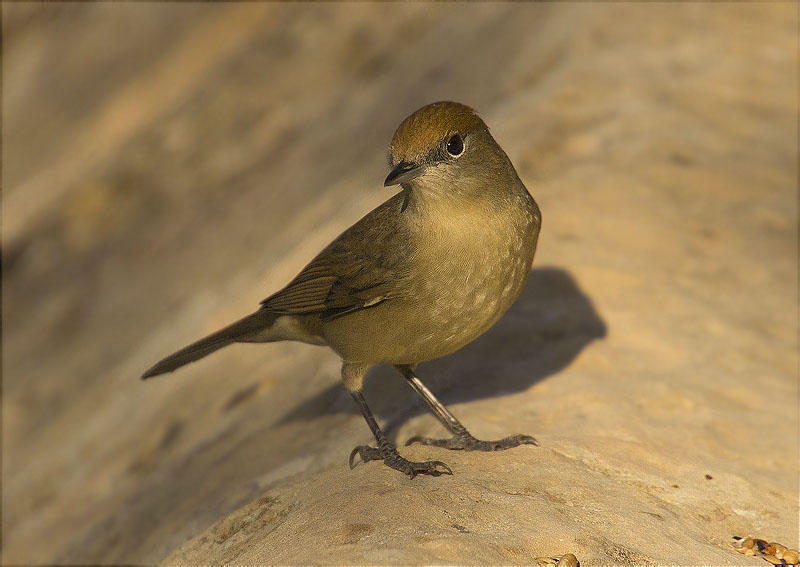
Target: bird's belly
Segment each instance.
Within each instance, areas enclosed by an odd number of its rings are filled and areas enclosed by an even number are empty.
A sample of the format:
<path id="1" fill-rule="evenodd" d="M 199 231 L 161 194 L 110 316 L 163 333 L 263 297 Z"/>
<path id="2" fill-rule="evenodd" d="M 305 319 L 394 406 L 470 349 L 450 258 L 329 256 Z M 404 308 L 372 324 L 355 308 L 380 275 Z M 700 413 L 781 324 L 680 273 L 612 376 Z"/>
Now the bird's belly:
<path id="1" fill-rule="evenodd" d="M 434 279 L 419 296 L 427 299 L 427 323 L 409 343 L 410 349 L 419 356 L 424 355 L 417 362 L 433 359 L 451 353 L 469 343 L 495 324 L 518 296 L 527 278 L 529 267 L 522 257 L 511 262 L 505 257 L 474 265 L 454 259 L 450 268 L 451 277 L 444 278 L 439 286 Z"/>
<path id="2" fill-rule="evenodd" d="M 495 257 L 485 256 L 469 261 L 459 254 L 439 258 L 432 264 L 435 268 L 414 278 L 403 297 L 391 298 L 370 308 L 344 316 L 325 325 L 325 334 L 328 344 L 348 361 L 399 364 L 412 364 L 434 359 L 452 353 L 473 340 L 492 326 L 517 298 L 526 280 L 531 260 L 517 250 L 515 254 L 506 254 L 504 250 Z"/>

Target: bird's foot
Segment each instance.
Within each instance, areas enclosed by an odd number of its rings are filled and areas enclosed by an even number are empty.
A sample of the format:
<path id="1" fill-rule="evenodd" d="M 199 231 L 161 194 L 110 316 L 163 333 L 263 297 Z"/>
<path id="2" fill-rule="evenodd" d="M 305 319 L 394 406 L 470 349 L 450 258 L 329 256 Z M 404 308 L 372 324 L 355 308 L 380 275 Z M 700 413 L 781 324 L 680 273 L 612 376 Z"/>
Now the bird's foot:
<path id="1" fill-rule="evenodd" d="M 454 434 L 453 437 L 445 439 L 438 439 L 416 436 L 409 439 L 405 445 L 416 443 L 441 447 L 453 450 L 488 451 L 498 451 L 516 447 L 523 444 L 538 445 L 536 439 L 528 435 L 518 434 L 492 441 L 485 441 L 477 439 L 470 434 L 465 428 Z"/>
<path id="2" fill-rule="evenodd" d="M 418 474 L 425 474 L 433 476 L 439 476 L 443 474 L 453 475 L 452 470 L 444 463 L 440 461 L 428 461 L 418 462 L 410 461 L 400 456 L 395 447 L 391 444 L 384 444 L 382 443 L 380 447 L 358 446 L 354 448 L 350 455 L 349 464 L 351 469 L 355 467 L 354 459 L 357 454 L 363 462 L 368 462 L 374 460 L 383 460 L 386 465 L 394 469 L 407 474 L 410 478 L 414 478 Z"/>

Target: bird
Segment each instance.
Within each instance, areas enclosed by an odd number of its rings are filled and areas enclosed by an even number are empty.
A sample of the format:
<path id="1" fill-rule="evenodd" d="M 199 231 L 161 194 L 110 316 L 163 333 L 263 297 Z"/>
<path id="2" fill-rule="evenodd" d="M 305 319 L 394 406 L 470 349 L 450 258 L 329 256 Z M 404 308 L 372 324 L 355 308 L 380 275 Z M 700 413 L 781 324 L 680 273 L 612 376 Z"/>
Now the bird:
<path id="1" fill-rule="evenodd" d="M 520 295 L 531 269 L 541 224 L 541 212 L 508 157 L 491 134 L 486 124 L 470 106 L 445 100 L 425 105 L 403 120 L 393 135 L 388 152 L 390 170 L 383 185 L 401 189 L 331 242 L 282 289 L 262 301 L 257 311 L 159 361 L 142 375 L 143 379 L 173 371 L 234 343 L 259 343 L 291 340 L 329 347 L 342 358 L 341 378 L 373 434 L 376 445 L 357 445 L 350 454 L 349 467 L 376 460 L 409 476 L 453 474 L 450 466 L 439 460 L 411 461 L 401 456 L 396 445 L 384 434 L 362 394 L 366 374 L 374 365 L 385 364 L 398 370 L 451 435 L 447 438 L 413 437 L 406 442 L 458 450 L 497 451 L 528 444 L 537 445 L 535 438 L 521 433 L 490 442 L 476 439 L 417 377 L 416 365 L 456 352 L 493 326 Z"/>

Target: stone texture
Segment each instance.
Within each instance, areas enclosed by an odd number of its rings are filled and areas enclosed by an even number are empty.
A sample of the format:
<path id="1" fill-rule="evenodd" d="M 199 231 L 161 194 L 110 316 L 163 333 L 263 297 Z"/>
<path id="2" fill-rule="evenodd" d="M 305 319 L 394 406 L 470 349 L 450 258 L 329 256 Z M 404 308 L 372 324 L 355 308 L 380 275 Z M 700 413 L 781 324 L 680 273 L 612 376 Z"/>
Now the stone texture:
<path id="1" fill-rule="evenodd" d="M 775 3 L 469 4 L 3 4 L 3 562 L 14 564 L 219 564 L 532 564 L 537 556 L 574 553 L 584 564 L 765 564 L 732 551 L 729 536 L 748 535 L 798 546 L 797 206 L 797 6 Z M 421 377 L 477 436 L 532 433 L 542 446 L 480 455 L 410 446 L 407 455 L 445 460 L 456 475 L 410 480 L 375 463 L 346 468 L 348 451 L 370 434 L 338 380 L 339 361 L 325 349 L 298 344 L 236 345 L 171 376 L 143 383 L 137 378 L 154 360 L 248 312 L 287 281 L 328 241 L 385 198 L 385 149 L 398 122 L 419 106 L 438 99 L 456 99 L 478 108 L 543 209 L 544 224 L 531 279 L 521 298 L 497 326 L 461 352 L 419 368 Z M 378 368 L 364 394 L 396 440 L 441 431 L 399 376 Z"/>

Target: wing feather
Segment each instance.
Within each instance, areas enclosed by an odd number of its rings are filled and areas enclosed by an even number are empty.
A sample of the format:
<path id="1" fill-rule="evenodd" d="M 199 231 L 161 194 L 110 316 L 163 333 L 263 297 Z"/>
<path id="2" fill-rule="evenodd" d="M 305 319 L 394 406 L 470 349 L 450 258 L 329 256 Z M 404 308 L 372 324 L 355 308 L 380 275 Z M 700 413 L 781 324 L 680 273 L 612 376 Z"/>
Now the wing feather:
<path id="1" fill-rule="evenodd" d="M 304 268 L 286 287 L 261 302 L 262 308 L 278 314 L 318 314 L 322 320 L 332 319 L 360 309 L 367 308 L 397 296 L 407 265 L 406 257 L 395 251 L 406 249 L 408 240 L 397 220 L 402 204 L 402 195 L 398 195 L 373 211 L 337 238 Z M 388 250 L 396 252 L 387 255 Z"/>

